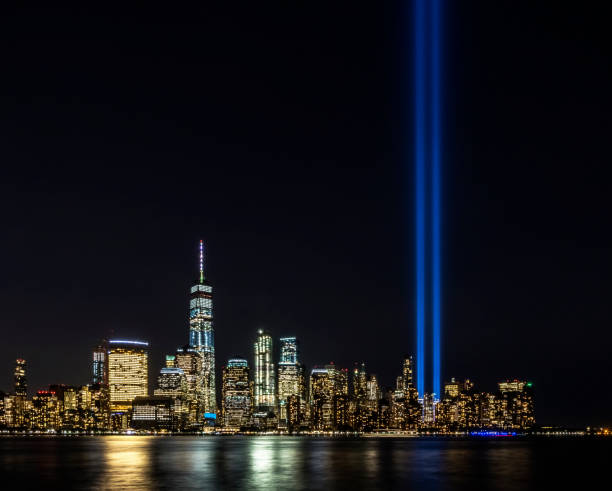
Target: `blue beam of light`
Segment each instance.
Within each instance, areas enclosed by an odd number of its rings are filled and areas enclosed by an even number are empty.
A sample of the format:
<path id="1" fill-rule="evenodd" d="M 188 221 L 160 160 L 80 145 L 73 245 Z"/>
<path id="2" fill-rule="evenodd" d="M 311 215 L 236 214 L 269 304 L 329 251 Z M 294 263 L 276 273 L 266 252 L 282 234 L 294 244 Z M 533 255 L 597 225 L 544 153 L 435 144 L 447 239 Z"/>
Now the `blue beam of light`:
<path id="1" fill-rule="evenodd" d="M 425 388 L 425 317 L 426 313 L 425 290 L 426 270 L 425 257 L 426 235 L 425 228 L 426 206 L 425 190 L 426 184 L 426 138 L 425 131 L 426 119 L 425 96 L 425 79 L 426 75 L 425 56 L 426 41 L 425 36 L 425 12 L 426 0 L 415 0 L 414 7 L 414 111 L 415 119 L 414 123 L 415 181 L 415 246 L 416 300 L 416 343 L 417 347 L 416 372 L 417 387 L 418 393 L 423 396 Z"/>
<path id="2" fill-rule="evenodd" d="M 440 67 L 441 7 L 441 0 L 430 0 L 430 133 L 431 185 L 431 297 L 432 319 L 432 360 L 433 366 L 432 373 L 433 381 L 432 385 L 435 396 L 440 398 L 441 378 L 441 253 L 440 249 L 441 237 L 441 136 L 441 103 L 440 86 L 441 80 Z"/>

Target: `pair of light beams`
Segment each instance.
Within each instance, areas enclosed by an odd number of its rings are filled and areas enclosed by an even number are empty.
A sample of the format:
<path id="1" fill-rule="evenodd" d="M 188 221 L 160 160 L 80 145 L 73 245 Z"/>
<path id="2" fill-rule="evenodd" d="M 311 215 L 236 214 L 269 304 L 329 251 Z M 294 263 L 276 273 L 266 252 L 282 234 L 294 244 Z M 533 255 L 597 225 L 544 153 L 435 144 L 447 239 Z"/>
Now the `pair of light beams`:
<path id="1" fill-rule="evenodd" d="M 417 380 L 417 389 L 421 397 L 427 392 L 432 392 L 436 398 L 440 398 L 441 376 L 441 263 L 440 250 L 441 178 L 440 174 L 441 158 L 441 105 L 440 72 L 441 0 L 414 0 L 413 20 L 414 40 L 414 130 L 415 187 L 416 332 L 417 356 L 416 364 Z M 427 370 L 427 347 L 431 345 L 431 367 Z M 426 383 L 427 373 L 431 373 L 431 383 Z"/>

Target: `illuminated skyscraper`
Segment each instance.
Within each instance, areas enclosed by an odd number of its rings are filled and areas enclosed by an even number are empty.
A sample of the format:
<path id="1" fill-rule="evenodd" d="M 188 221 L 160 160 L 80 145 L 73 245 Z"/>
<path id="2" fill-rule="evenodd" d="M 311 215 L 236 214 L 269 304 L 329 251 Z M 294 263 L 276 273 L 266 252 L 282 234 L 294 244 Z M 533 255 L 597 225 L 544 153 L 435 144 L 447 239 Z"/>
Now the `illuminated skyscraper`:
<path id="1" fill-rule="evenodd" d="M 26 369 L 27 365 L 25 359 L 17 359 L 14 373 L 15 393 L 16 396 L 20 396 L 27 397 L 27 386 Z"/>
<path id="2" fill-rule="evenodd" d="M 27 388 L 26 370 L 27 366 L 25 359 L 17 359 L 14 372 L 15 394 L 12 406 L 13 415 L 12 419 L 13 423 L 16 427 L 22 427 L 26 424 Z"/>
<path id="3" fill-rule="evenodd" d="M 162 398 L 171 399 L 171 416 L 173 429 L 182 429 L 190 424 L 190 416 L 192 404 L 188 396 L 188 389 L 187 378 L 183 370 L 175 366 L 167 366 L 175 364 L 176 357 L 173 355 L 166 355 L 166 366 L 161 369 L 157 381 L 157 387 L 154 391 L 155 398 L 138 398 L 140 411 L 146 413 L 148 412 L 149 416 L 144 414 L 133 416 L 132 422 L 140 418 L 140 423 L 144 423 L 146 418 L 151 416 L 151 407 L 155 406 L 156 423 L 160 427 L 165 427 L 163 421 L 159 420 L 160 415 L 165 414 L 167 402 Z"/>
<path id="4" fill-rule="evenodd" d="M 450 382 L 446 383 L 444 387 L 444 399 L 452 399 L 458 397 L 461 391 L 462 387 L 460 383 L 456 381 L 454 377 L 452 377 Z"/>
<path id="5" fill-rule="evenodd" d="M 154 392 L 154 396 L 164 396 L 176 398 L 179 397 L 186 398 L 187 392 L 187 382 L 185 374 L 181 368 L 171 367 L 162 367 L 157 380 L 157 387 Z"/>
<path id="6" fill-rule="evenodd" d="M 275 376 L 272 347 L 273 345 L 271 336 L 260 329 L 254 346 L 255 362 L 254 390 L 255 406 L 258 411 L 276 412 L 276 399 Z"/>
<path id="7" fill-rule="evenodd" d="M 175 358 L 176 367 L 182 369 L 186 377 L 187 385 L 187 397 L 189 404 L 189 416 L 190 424 L 196 424 L 203 419 L 204 415 L 203 389 L 203 371 L 202 367 L 203 363 L 201 354 L 196 349 L 186 346 L 177 350 Z"/>
<path id="8" fill-rule="evenodd" d="M 201 396 L 202 409 L 204 413 L 216 413 L 215 360 L 212 293 L 212 287 L 209 281 L 205 279 L 204 270 L 204 261 L 203 242 L 200 240 L 200 266 L 198 282 L 190 289 L 189 318 L 190 336 L 189 345 L 199 353 L 202 358 Z"/>
<path id="9" fill-rule="evenodd" d="M 251 399 L 251 392 L 249 380 L 249 369 L 247 360 L 240 358 L 231 358 L 223 370 L 222 397 L 223 419 L 223 423 L 226 428 L 234 430 L 238 430 L 243 426 L 248 424 L 252 402 Z"/>
<path id="10" fill-rule="evenodd" d="M 414 387 L 413 382 L 413 370 L 414 364 L 412 356 L 406 356 L 403 363 L 402 370 L 402 378 L 403 386 L 402 388 L 406 395 L 410 389 Z"/>
<path id="11" fill-rule="evenodd" d="M 378 404 L 380 397 L 380 391 L 378 381 L 376 375 L 371 375 L 368 379 L 366 385 L 366 401 L 367 408 L 370 413 L 377 412 L 378 408 Z"/>
<path id="12" fill-rule="evenodd" d="M 310 395 L 309 393 L 312 429 L 319 431 L 330 431 L 340 429 L 344 429 L 348 422 L 348 376 L 346 369 L 340 369 L 332 363 L 322 368 L 316 368 L 312 369 L 310 379 Z"/>
<path id="13" fill-rule="evenodd" d="M 533 386 L 534 385 L 530 382 L 516 380 L 499 382 L 499 391 L 503 416 L 503 424 L 504 428 L 527 428 L 531 427 L 535 424 Z"/>
<path id="14" fill-rule="evenodd" d="M 361 431 L 365 426 L 367 420 L 368 412 L 366 407 L 367 375 L 365 363 L 355 363 L 353 368 L 352 377 L 351 411 L 351 423 L 354 428 Z"/>
<path id="15" fill-rule="evenodd" d="M 285 337 L 280 339 L 280 364 L 297 364 L 299 360 L 299 343 L 295 337 Z"/>
<path id="16" fill-rule="evenodd" d="M 92 375 L 93 375 L 92 380 L 94 384 L 102 384 L 106 385 L 108 382 L 108 375 L 107 368 L 108 358 L 107 360 L 108 352 L 108 346 L 105 340 L 95 348 L 93 352 Z"/>
<path id="17" fill-rule="evenodd" d="M 108 375 L 111 411 L 125 411 L 131 408 L 132 402 L 136 396 L 148 396 L 148 343 L 144 342 L 127 340 L 110 340 L 108 352 Z"/>
<path id="18" fill-rule="evenodd" d="M 361 364 L 355 363 L 353 370 L 353 395 L 354 399 L 359 400 L 365 399 L 366 393 L 367 374 L 366 370 L 365 363 L 362 362 Z"/>
<path id="19" fill-rule="evenodd" d="M 32 399 L 32 411 L 31 424 L 34 429 L 42 430 L 57 429 L 59 426 L 59 404 L 55 392 L 40 390 L 36 394 Z"/>
<path id="20" fill-rule="evenodd" d="M 278 366 L 278 383 L 279 425 L 285 427 L 288 422 L 288 403 L 290 396 L 295 396 L 299 399 L 293 403 L 302 406 L 302 410 L 305 403 L 305 387 L 303 366 L 299 362 L 299 344 L 295 337 L 280 338 L 280 360 Z M 300 411 L 299 406 L 295 411 Z"/>
<path id="21" fill-rule="evenodd" d="M 525 387 L 528 383 L 524 381 L 520 381 L 515 379 L 516 380 L 508 380 L 503 382 L 499 382 L 498 386 L 499 390 L 502 394 L 508 392 L 522 392 Z"/>
<path id="22" fill-rule="evenodd" d="M 309 387 L 310 392 L 309 397 L 311 408 L 310 412 L 311 418 L 312 429 L 318 431 L 329 431 L 333 429 L 333 401 L 334 391 L 333 380 L 327 368 L 313 368 L 311 372 Z"/>

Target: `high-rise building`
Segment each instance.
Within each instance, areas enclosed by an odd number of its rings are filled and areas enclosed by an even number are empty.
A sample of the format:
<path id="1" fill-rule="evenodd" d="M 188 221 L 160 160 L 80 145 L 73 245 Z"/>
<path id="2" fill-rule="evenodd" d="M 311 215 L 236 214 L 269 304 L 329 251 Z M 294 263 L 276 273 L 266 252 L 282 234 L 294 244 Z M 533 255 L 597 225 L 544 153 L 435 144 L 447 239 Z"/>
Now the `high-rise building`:
<path id="1" fill-rule="evenodd" d="M 331 431 L 333 428 L 333 405 L 334 387 L 333 380 L 327 368 L 320 368 L 314 367 L 311 372 L 309 386 L 310 394 L 309 394 L 311 421 L 312 429 L 318 431 Z"/>
<path id="2" fill-rule="evenodd" d="M 366 425 L 368 413 L 366 407 L 367 375 L 365 363 L 355 363 L 352 372 L 352 388 L 350 409 L 351 417 L 351 423 L 352 427 L 358 430 L 362 430 Z"/>
<path id="3" fill-rule="evenodd" d="M 437 401 L 434 394 L 430 393 L 425 393 L 423 399 L 423 423 L 425 427 L 431 427 L 434 425 L 436 417 L 436 409 Z"/>
<path id="4" fill-rule="evenodd" d="M 139 341 L 125 340 L 110 340 L 108 351 L 108 375 L 111 411 L 118 412 L 129 410 L 135 397 L 148 395 L 148 343 Z"/>
<path id="5" fill-rule="evenodd" d="M 242 427 L 248 424 L 252 404 L 251 397 L 251 390 L 249 380 L 249 369 L 247 360 L 236 357 L 229 360 L 227 364 L 223 369 L 222 400 L 223 425 L 227 428 L 233 430 L 238 430 Z"/>
<path id="6" fill-rule="evenodd" d="M 278 385 L 278 404 L 279 426 L 284 427 L 288 425 L 288 403 L 290 395 L 298 397 L 297 404 L 303 407 L 305 403 L 305 387 L 303 366 L 299 363 L 299 344 L 295 337 L 280 338 L 280 360 L 278 364 L 278 375 L 277 379 Z M 299 414 L 299 406 L 297 410 Z"/>
<path id="7" fill-rule="evenodd" d="M 131 425 L 137 429 L 152 430 L 158 430 L 162 429 L 171 430 L 179 429 L 179 420 L 175 412 L 175 403 L 174 398 L 165 396 L 156 395 L 154 396 L 140 396 L 135 398 L 133 402 L 133 408 L 131 421 Z"/>
<path id="8" fill-rule="evenodd" d="M 201 354 L 194 348 L 186 346 L 177 350 L 175 358 L 176 367 L 182 369 L 185 375 L 187 383 L 187 398 L 189 405 L 189 423 L 194 426 L 203 421 L 205 410 L 203 387 L 203 360 Z"/>
<path id="9" fill-rule="evenodd" d="M 280 359 L 279 364 L 297 364 L 299 361 L 299 343 L 295 337 L 284 337 L 280 339 Z"/>
<path id="10" fill-rule="evenodd" d="M 304 405 L 298 396 L 294 395 L 289 395 L 286 405 L 287 420 L 286 424 L 287 426 L 287 430 L 291 433 L 299 429 L 302 422 L 304 422 L 304 410 L 306 409 Z"/>
<path id="11" fill-rule="evenodd" d="M 335 364 L 331 363 L 322 368 L 315 368 L 311 371 L 310 382 L 310 392 L 309 396 L 310 402 L 311 423 L 314 430 L 321 431 L 331 431 L 345 428 L 348 424 L 348 375 L 346 369 L 342 370 L 338 368 Z"/>
<path id="12" fill-rule="evenodd" d="M 462 387 L 460 383 L 453 377 L 450 381 L 444 385 L 444 399 L 452 399 L 458 397 L 461 391 Z"/>
<path id="13" fill-rule="evenodd" d="M 255 372 L 254 377 L 254 404 L 258 412 L 266 411 L 275 413 L 276 407 L 275 373 L 273 359 L 273 346 L 272 337 L 260 329 L 254 347 L 255 361 L 254 368 Z"/>
<path id="14" fill-rule="evenodd" d="M 529 384 L 525 381 L 521 381 L 514 379 L 516 380 L 508 380 L 498 383 L 499 390 L 502 394 L 506 392 L 522 392 L 525 387 Z"/>
<path id="15" fill-rule="evenodd" d="M 174 368 L 166 367 L 162 367 L 157 380 L 157 387 L 154 391 L 154 396 L 164 396 L 176 398 L 179 397 L 186 399 L 187 393 L 187 380 L 184 372 L 181 368 L 173 367 Z"/>
<path id="16" fill-rule="evenodd" d="M 56 394 L 51 391 L 39 390 L 32 399 L 32 409 L 31 424 L 34 429 L 43 430 L 47 430 L 58 429 L 60 423 L 59 406 L 58 400 Z"/>
<path id="17" fill-rule="evenodd" d="M 96 347 L 93 352 L 92 369 L 92 382 L 95 384 L 102 384 L 106 385 L 108 382 L 108 345 L 106 341 L 104 341 Z"/>
<path id="18" fill-rule="evenodd" d="M 216 413 L 215 357 L 213 317 L 212 287 L 209 281 L 204 276 L 204 261 L 203 242 L 200 240 L 200 264 L 199 277 L 195 285 L 191 287 L 189 307 L 189 327 L 190 331 L 189 340 L 190 347 L 196 350 L 202 357 L 201 397 L 200 401 L 203 406 L 201 410 L 205 413 Z"/>
<path id="19" fill-rule="evenodd" d="M 534 405 L 532 382 L 513 380 L 498 383 L 503 417 L 503 428 L 530 428 L 535 424 Z"/>
<path id="20" fill-rule="evenodd" d="M 380 397 L 380 391 L 378 381 L 376 375 L 369 375 L 366 385 L 366 405 L 369 413 L 378 411 L 378 404 Z"/>
<path id="21" fill-rule="evenodd" d="M 27 386 L 26 369 L 27 365 L 25 359 L 17 359 L 14 373 L 15 395 L 20 396 L 27 397 Z"/>
<path id="22" fill-rule="evenodd" d="M 17 427 L 22 427 L 26 426 L 27 412 L 26 408 L 27 404 L 27 382 L 26 371 L 27 365 L 26 360 L 20 358 L 16 360 L 14 375 L 15 395 L 12 405 L 13 417 L 12 415 L 13 424 Z"/>
<path id="23" fill-rule="evenodd" d="M 406 356 L 403 362 L 402 371 L 403 389 L 406 394 L 410 389 L 414 387 L 413 382 L 414 361 L 412 356 Z"/>

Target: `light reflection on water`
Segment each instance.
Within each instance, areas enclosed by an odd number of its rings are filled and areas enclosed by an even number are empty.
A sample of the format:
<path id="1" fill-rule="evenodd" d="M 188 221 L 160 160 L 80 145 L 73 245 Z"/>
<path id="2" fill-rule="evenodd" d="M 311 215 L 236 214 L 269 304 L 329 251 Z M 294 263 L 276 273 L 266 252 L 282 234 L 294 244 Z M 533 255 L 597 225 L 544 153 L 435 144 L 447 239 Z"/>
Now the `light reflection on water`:
<path id="1" fill-rule="evenodd" d="M 263 436 L 259 437 L 165 437 L 113 436 L 84 438 L 0 438 L 0 473 L 3 483 L 19 482 L 21 488 L 106 489 L 289 489 L 293 490 L 312 489 L 524 489 L 556 483 L 567 484 L 574 479 L 583 485 L 585 476 L 595 478 L 605 472 L 604 456 L 608 455 L 612 442 L 572 441 L 462 441 L 399 439 L 332 440 L 313 438 Z"/>
<path id="2" fill-rule="evenodd" d="M 153 440 L 149 438 L 137 438 L 113 436 L 102 439 L 104 447 L 102 452 L 103 460 L 101 467 L 100 478 L 96 486 L 113 489 L 119 489 L 128 487 L 147 488 L 153 487 L 152 470 L 152 448 Z"/>

